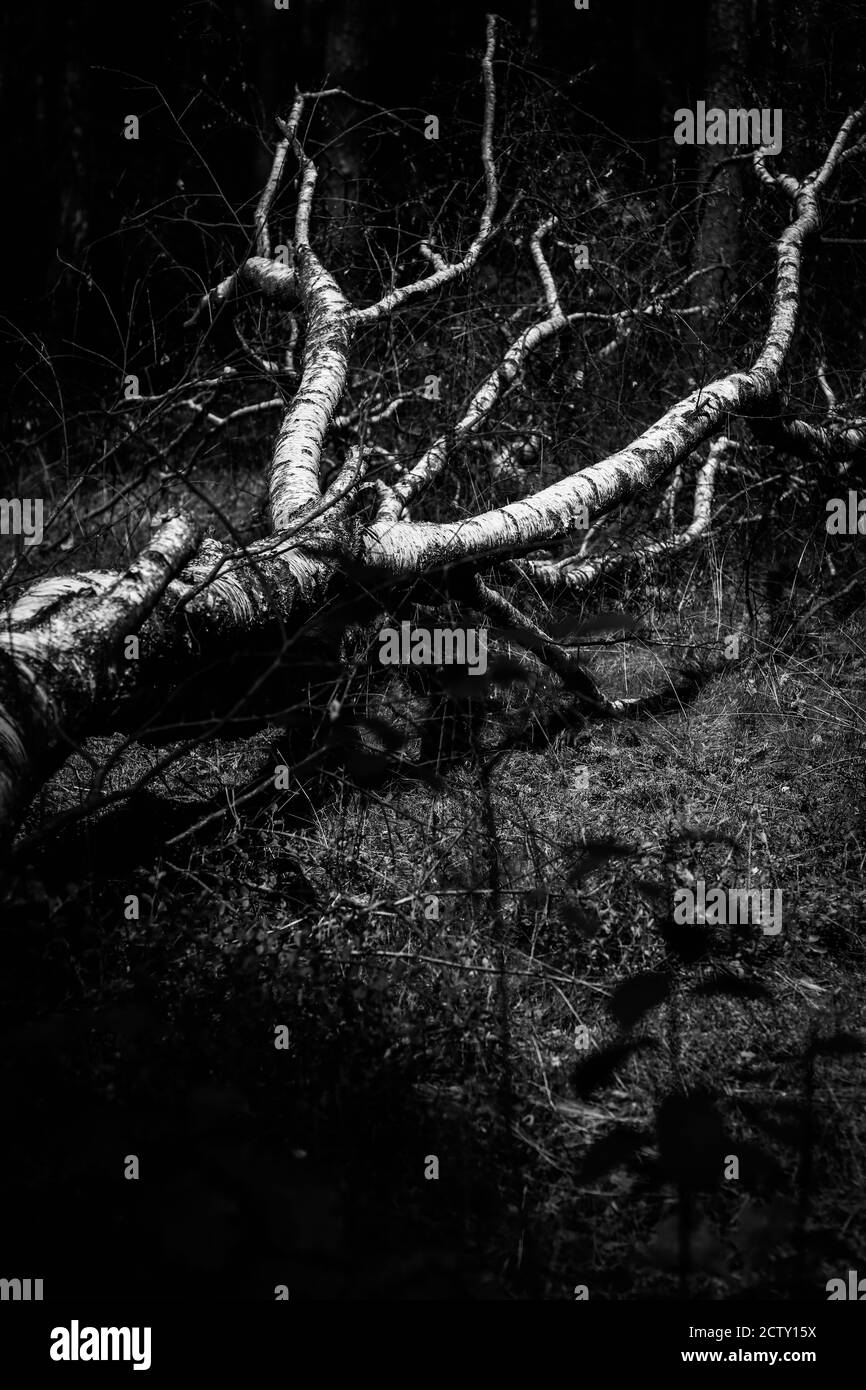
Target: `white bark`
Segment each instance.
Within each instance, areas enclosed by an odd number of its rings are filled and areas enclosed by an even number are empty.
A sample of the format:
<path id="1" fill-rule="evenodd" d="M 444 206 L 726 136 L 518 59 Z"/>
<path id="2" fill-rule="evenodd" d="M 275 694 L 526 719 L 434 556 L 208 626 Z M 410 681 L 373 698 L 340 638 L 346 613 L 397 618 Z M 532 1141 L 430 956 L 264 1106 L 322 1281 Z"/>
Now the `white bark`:
<path id="1" fill-rule="evenodd" d="M 136 634 L 196 545 L 196 532 L 185 519 L 170 519 L 122 575 L 96 572 L 41 581 L 30 587 L 4 615 L 0 636 L 0 828 L 13 824 L 27 794 L 33 787 L 41 770 L 48 769 L 60 749 L 66 747 L 93 714 L 118 689 L 126 663 L 123 652 L 124 638 Z"/>
<path id="2" fill-rule="evenodd" d="M 307 505 L 316 503 L 321 497 L 319 475 L 323 443 L 345 387 L 349 342 L 349 331 L 344 312 L 347 302 L 332 276 L 322 266 L 309 246 L 303 245 L 297 251 L 297 276 L 300 295 L 307 314 L 307 341 L 298 390 L 286 412 L 277 437 L 269 478 L 270 509 L 274 531 L 284 529 L 294 515 Z"/>
<path id="3" fill-rule="evenodd" d="M 365 555 L 371 565 L 400 575 L 422 572 L 460 560 L 480 559 L 510 551 L 529 549 L 569 535 L 585 517 L 606 509 L 649 487 L 722 427 L 729 415 L 749 415 L 774 398 L 795 331 L 800 299 L 800 272 L 804 244 L 820 227 L 819 194 L 839 161 L 845 143 L 840 134 L 820 170 L 798 184 L 786 180 L 785 189 L 793 198 L 795 215 L 776 245 L 776 276 L 768 331 L 759 355 L 750 369 L 728 374 L 695 391 L 672 408 L 626 448 L 587 469 L 526 498 L 462 521 L 438 523 L 404 523 L 386 518 L 375 521 L 365 536 Z M 863 109 L 845 122 L 846 137 L 863 114 Z M 765 153 L 757 152 L 756 165 L 765 167 Z"/>
<path id="4" fill-rule="evenodd" d="M 707 460 L 699 470 L 695 485 L 692 521 L 689 526 L 669 537 L 647 540 L 611 549 L 591 558 L 578 560 L 568 557 L 560 561 L 522 561 L 520 567 L 536 584 L 565 588 L 572 592 L 583 592 L 601 577 L 635 560 L 645 561 L 680 552 L 706 534 L 712 520 L 712 506 L 718 470 L 733 456 L 736 445 L 724 435 L 711 443 Z"/>
<path id="5" fill-rule="evenodd" d="M 541 243 L 553 220 L 541 224 L 529 243 L 547 306 L 547 317 L 522 332 L 475 392 L 454 430 L 436 440 L 406 477 L 390 485 L 375 479 L 379 508 L 371 522 L 360 516 L 365 459 L 377 446 L 353 450 L 326 492 L 321 484 L 321 456 L 345 386 L 353 330 L 436 290 L 470 270 L 492 234 L 498 182 L 492 153 L 494 20 L 489 21 L 483 68 L 485 95 L 482 143 L 485 201 L 476 236 L 461 261 L 451 264 L 427 247 L 433 272 L 413 285 L 394 290 L 366 310 L 353 307 L 309 243 L 316 172 L 296 136 L 304 96 L 297 99 L 256 214 L 256 241 L 260 251 L 205 298 L 202 308 L 228 306 L 247 287 L 283 302 L 297 297 L 306 319 L 306 339 L 297 392 L 286 409 L 276 440 L 268 481 L 273 536 L 232 555 L 211 538 L 199 544 L 189 522 L 172 518 L 123 574 L 95 572 L 42 581 L 25 592 L 0 619 L 0 828 L 11 834 L 28 792 L 85 730 L 134 684 L 162 680 L 212 646 L 236 647 L 254 633 L 291 634 L 305 618 L 345 592 L 347 568 L 361 585 L 401 582 L 446 565 L 528 552 L 567 537 L 583 520 L 649 488 L 737 415 L 750 415 L 775 397 L 796 326 L 803 246 L 820 225 L 819 198 L 833 172 L 854 149 L 849 140 L 863 113 L 848 117 L 822 167 L 801 182 L 769 172 L 765 151 L 755 157 L 759 175 L 793 202 L 794 217 L 777 242 L 775 284 L 767 336 L 752 367 L 723 376 L 680 401 L 621 451 L 529 497 L 463 520 L 414 524 L 404 516 L 407 504 L 442 474 L 454 445 L 471 437 L 518 376 L 530 352 L 578 319 L 615 322 L 617 343 L 639 317 L 656 312 L 676 291 L 657 295 L 631 315 L 566 314 Z M 269 260 L 268 218 L 290 147 L 301 163 L 292 270 Z M 720 440 L 699 480 L 694 525 L 665 548 L 688 544 L 709 523 L 713 476 L 726 446 Z M 547 662 L 573 682 L 581 678 L 573 658 L 525 619 Z M 122 640 L 136 632 L 142 641 L 138 661 L 122 661 Z M 518 611 L 483 585 L 480 599 L 504 614 Z M 597 699 L 588 680 L 589 697 L 610 710 L 615 704 Z M 844 434 L 835 421 L 820 428 Z"/>

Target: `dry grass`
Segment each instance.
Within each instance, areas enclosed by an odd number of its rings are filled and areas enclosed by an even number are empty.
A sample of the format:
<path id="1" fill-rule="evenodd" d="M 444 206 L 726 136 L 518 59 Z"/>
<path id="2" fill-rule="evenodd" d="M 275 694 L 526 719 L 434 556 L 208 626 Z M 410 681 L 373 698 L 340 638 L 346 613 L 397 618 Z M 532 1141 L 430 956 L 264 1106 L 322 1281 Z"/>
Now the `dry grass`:
<path id="1" fill-rule="evenodd" d="M 425 699 L 396 678 L 359 674 L 349 691 L 357 709 L 389 718 L 407 733 L 401 763 L 357 784 L 357 745 L 326 758 L 307 782 L 232 809 L 234 798 L 288 746 L 277 728 L 192 749 L 148 791 L 156 842 L 189 802 L 225 807 L 206 832 L 143 855 L 144 817 L 104 812 L 82 837 L 59 837 L 21 885 L 11 913 L 9 1016 L 33 1063 L 18 1134 L 39 1135 L 53 1093 L 51 1146 L 69 1145 L 69 1182 L 103 1216 L 92 1287 L 98 1288 L 118 1243 L 135 1239 L 141 1274 L 177 1296 L 204 1289 L 270 1298 L 274 1283 L 289 1283 L 294 1297 L 566 1297 L 581 1283 L 597 1298 L 821 1296 L 826 1279 L 855 1264 L 864 1234 L 862 1060 L 856 1053 L 804 1060 L 814 1035 L 863 1034 L 862 613 L 793 641 L 745 645 L 685 705 L 627 722 L 576 721 L 568 737 L 540 735 L 557 698 L 551 689 L 512 686 L 454 754 L 437 790 L 412 775 Z M 609 691 L 628 694 L 659 683 L 659 673 L 740 625 L 742 610 L 719 611 L 719 559 L 711 547 L 680 571 L 657 576 L 649 599 L 638 575 L 616 602 L 641 615 L 641 642 L 586 653 Z M 779 937 L 719 928 L 707 959 L 684 963 L 659 935 L 675 888 L 696 881 L 781 887 L 784 925 Z M 742 1175 L 683 1196 L 666 1163 L 658 1112 L 708 1088 Z M 106 1197 L 73 1141 L 83 1109 L 96 1150 L 143 1153 L 155 1177 L 131 1213 L 125 1192 Z M 670 970 L 674 993 L 623 1034 L 610 1011 L 618 988 L 640 972 Z M 629 1056 L 586 1096 L 574 1088 L 582 1028 L 596 1051 L 638 1031 L 657 1045 Z M 25 1204 L 47 1243 L 53 1218 L 74 1235 L 77 1218 L 57 1209 L 37 1168 Z M 765 986 L 768 999 L 693 993 L 717 972 Z M 482 776 L 484 758 L 530 702 L 538 721 Z M 117 780 L 140 776 L 155 752 L 133 742 L 118 762 Z M 73 760 L 49 789 L 46 805 L 68 802 L 77 774 Z M 690 1269 L 679 1269 L 677 1213 L 689 1201 Z M 123 918 L 128 893 L 140 896 L 140 919 Z M 276 1025 L 290 1028 L 289 1051 L 273 1048 Z M 456 734 L 445 719 L 438 746 L 446 753 Z M 424 1180 L 428 1156 L 439 1158 L 439 1181 Z"/>

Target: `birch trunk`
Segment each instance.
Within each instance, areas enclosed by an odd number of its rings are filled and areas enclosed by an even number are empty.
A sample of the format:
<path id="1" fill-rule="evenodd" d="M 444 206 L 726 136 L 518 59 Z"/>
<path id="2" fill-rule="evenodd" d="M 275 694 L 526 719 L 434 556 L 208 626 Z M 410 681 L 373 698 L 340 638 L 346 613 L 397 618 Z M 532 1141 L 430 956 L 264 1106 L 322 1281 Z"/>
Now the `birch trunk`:
<path id="1" fill-rule="evenodd" d="M 232 555 L 181 517 L 170 517 L 124 573 L 96 571 L 40 581 L 25 591 L 0 617 L 0 834 L 9 841 L 32 791 L 89 731 L 108 726 L 117 703 L 140 686 L 176 681 L 199 659 L 269 633 L 282 641 L 357 585 L 378 590 L 456 563 L 483 566 L 505 554 L 520 556 L 565 538 L 588 518 L 650 488 L 706 440 L 729 431 L 730 418 L 758 412 L 776 397 L 797 324 L 803 246 L 820 225 L 820 195 L 839 165 L 860 147 L 849 142 L 863 110 L 845 120 L 822 167 L 802 181 L 772 173 L 762 152 L 754 157 L 758 176 L 791 203 L 794 215 L 776 245 L 776 275 L 766 338 L 751 368 L 725 374 L 677 403 L 624 448 L 588 468 L 519 501 L 468 518 L 417 524 L 405 517 L 407 504 L 447 468 L 455 443 L 470 440 L 522 370 L 527 354 L 578 316 L 564 314 L 541 242 L 556 220 L 549 218 L 536 229 L 529 247 L 544 294 L 546 317 L 517 337 L 498 368 L 481 383 L 452 432 L 435 440 L 403 482 L 375 482 L 378 510 L 365 516 L 365 449 L 353 449 L 330 487 L 323 490 L 321 457 L 345 387 L 350 342 L 358 326 L 376 321 L 469 275 L 491 237 L 499 189 L 493 155 L 495 21 L 490 19 L 482 68 L 485 95 L 481 142 L 485 195 L 474 240 L 452 263 L 424 243 L 432 273 L 410 285 L 391 288 L 374 306 L 354 307 L 309 244 L 316 171 L 295 137 L 307 93 L 297 95 L 256 216 L 258 251 L 269 252 L 267 217 L 290 148 L 301 164 L 292 270 L 255 255 L 206 297 L 197 313 L 216 308 L 230 315 L 240 288 L 300 305 L 306 320 L 306 341 L 297 391 L 283 411 L 268 478 L 272 536 Z M 476 590 L 501 611 L 514 609 L 482 584 Z M 553 667 L 565 667 L 544 634 Z"/>

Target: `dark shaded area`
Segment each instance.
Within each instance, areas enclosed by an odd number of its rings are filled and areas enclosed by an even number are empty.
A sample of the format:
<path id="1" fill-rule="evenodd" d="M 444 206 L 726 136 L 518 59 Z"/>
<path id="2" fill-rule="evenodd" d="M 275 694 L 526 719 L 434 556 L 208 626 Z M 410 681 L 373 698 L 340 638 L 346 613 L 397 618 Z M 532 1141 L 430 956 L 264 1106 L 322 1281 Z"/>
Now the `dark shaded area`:
<path id="1" fill-rule="evenodd" d="M 365 917 L 313 887 L 279 837 L 309 830 L 335 783 L 387 796 L 407 779 L 399 745 L 369 753 L 345 715 L 315 776 L 275 820 L 254 818 L 273 796 L 248 803 L 249 824 L 225 852 L 224 884 L 159 857 L 166 839 L 218 806 L 218 798 L 176 806 L 149 794 L 46 845 L 9 890 L 2 930 L 2 1098 L 7 1121 L 0 1182 L 10 1198 L 0 1274 L 44 1272 L 53 1293 L 148 1295 L 271 1299 L 279 1283 L 295 1298 L 534 1298 L 544 1289 L 559 1230 L 545 1217 L 533 1222 L 523 1180 L 535 1153 L 508 1167 L 514 1138 L 495 1109 L 450 1106 L 428 1090 L 447 1056 L 452 1091 L 508 1071 L 509 1039 L 495 1004 L 465 1020 L 444 996 L 408 1028 L 398 972 L 362 972 L 351 952 L 364 944 Z M 294 86 L 337 81 L 385 108 L 408 108 L 415 136 L 423 110 L 454 110 L 477 125 L 483 6 L 293 2 L 288 14 L 265 4 L 124 9 L 101 0 L 70 14 L 40 2 L 3 15 L 2 111 L 14 254 L 5 260 L 5 347 L 15 356 L 22 335 L 44 341 L 75 401 L 105 386 L 106 359 L 169 381 L 197 277 L 208 282 L 248 249 L 251 213 L 267 170 L 273 111 L 286 111 Z M 580 97 L 568 133 L 630 140 L 624 166 L 635 190 L 657 183 L 673 217 L 708 171 L 668 139 L 675 108 L 703 98 L 719 53 L 695 4 L 597 4 L 577 14 L 565 0 L 505 5 L 499 109 L 520 86 L 508 64 L 521 62 Z M 828 129 L 860 93 L 864 27 L 862 6 L 761 0 L 751 10 L 741 103 L 786 107 L 786 144 L 798 173 L 808 168 Z M 591 1182 L 625 1166 L 660 1205 L 664 1182 L 677 1185 L 677 1212 L 656 1253 L 685 1282 L 702 1269 L 693 1194 L 717 1180 L 729 1129 L 714 1095 L 686 1091 L 656 1098 L 654 1131 L 626 1124 L 596 1138 L 579 1171 Z M 793 1246 L 788 1266 L 774 1268 L 763 1286 L 779 1297 L 807 1282 L 808 1257 L 854 1258 L 841 1239 L 806 1227 L 818 1159 L 835 1154 L 832 1128 L 814 1118 L 812 1060 L 807 1056 L 793 1110 L 745 1116 L 799 1156 L 783 1170 L 768 1148 L 738 1138 L 745 1190 L 793 1201 L 778 1225 Z M 331 220 L 351 248 L 364 219 L 351 213 L 367 179 L 395 203 L 423 199 L 426 171 L 401 127 L 383 122 L 367 139 L 365 107 L 346 99 L 328 110 L 318 135 Z M 162 741 L 223 716 L 274 655 L 265 648 L 207 667 L 167 705 L 152 692 L 125 712 L 125 733 L 158 716 Z M 279 666 L 231 731 L 301 708 L 279 748 L 302 752 L 323 722 L 325 691 L 339 669 L 339 631 L 329 631 L 304 667 Z M 664 888 L 643 882 L 657 909 L 653 930 L 702 1008 L 717 996 L 769 1003 L 761 981 L 726 975 L 739 943 L 713 953 L 712 937 L 668 920 Z M 671 997 L 674 974 L 647 971 L 620 982 L 609 1011 L 624 1036 L 570 1073 L 576 1096 L 602 1098 L 621 1066 L 657 1049 L 626 1032 Z M 427 704 L 419 761 L 427 784 L 476 761 L 481 710 L 447 686 L 416 683 Z M 843 246 L 818 259 L 809 295 L 821 300 L 821 334 L 849 349 L 857 329 L 847 296 L 826 294 L 854 265 Z M 772 496 L 759 554 L 774 557 L 764 588 L 779 634 L 788 633 L 787 594 L 801 561 L 772 517 Z M 546 750 L 555 737 L 586 733 L 588 718 L 570 700 L 503 734 L 501 748 Z M 651 712 L 688 705 L 710 678 L 689 668 L 683 685 L 662 690 Z M 106 309 L 143 295 L 149 308 L 127 344 Z M 585 1207 L 561 1215 L 573 1257 L 593 1254 Z M 38 391 L 11 362 L 11 419 L 38 406 Z M 561 937 L 592 936 L 600 920 L 580 906 L 562 912 Z M 614 838 L 574 858 L 578 880 L 618 857 Z M 593 1287 L 610 1298 L 634 1286 L 632 1270 L 608 1265 Z M 813 1048 L 848 1058 L 860 1040 L 841 1032 Z M 531 366 L 532 389 L 561 388 L 556 366 Z M 520 910 L 513 937 L 535 950 L 535 919 Z M 677 249 L 687 265 L 697 217 L 685 211 Z M 428 1155 L 448 1155 L 438 1182 L 424 1180 Z M 140 115 L 142 139 L 123 140 L 126 114 Z M 672 1007 L 665 1041 L 676 1062 L 678 1014 Z M 755 227 L 779 231 L 776 208 L 748 231 L 763 252 Z M 288 1051 L 274 1049 L 274 1028 L 285 1023 L 293 1038 Z M 123 916 L 130 892 L 146 907 L 141 921 Z M 123 1179 L 127 1155 L 140 1157 L 141 1181 Z M 656 1141 L 658 1162 L 641 1156 Z"/>
<path id="2" fill-rule="evenodd" d="M 454 85 L 462 86 L 483 44 L 485 5 L 448 3 L 428 12 L 423 6 L 294 0 L 286 12 L 264 0 L 251 5 L 170 5 L 161 0 L 137 15 L 102 0 L 69 10 L 38 1 L 3 13 L 1 116 L 5 132 L 4 181 L 14 206 L 3 308 L 22 331 L 77 344 L 77 356 L 118 348 L 115 327 L 86 287 L 90 275 L 112 302 L 120 289 L 129 297 L 145 268 L 155 273 L 147 288 L 157 321 L 173 309 L 177 285 L 165 272 L 175 258 L 185 264 L 202 261 L 201 221 L 254 203 L 268 166 L 265 146 L 274 138 L 273 114 L 287 111 L 295 85 L 345 84 L 356 96 L 401 109 L 417 124 L 424 109 L 451 110 Z M 685 155 L 658 133 L 671 127 L 674 109 L 706 95 L 718 62 L 719 34 L 707 40 L 701 8 L 682 0 L 650 7 L 631 0 L 576 10 L 556 0 L 498 5 L 507 55 L 579 90 L 578 130 L 613 129 L 635 144 L 648 177 L 668 176 Z M 802 150 L 813 132 L 793 114 L 814 104 L 843 110 L 861 63 L 864 27 L 861 5 L 762 2 L 751 8 L 747 51 L 737 51 L 740 102 L 786 106 L 786 142 Z M 329 196 L 350 198 L 360 176 L 373 173 L 405 197 L 424 173 L 395 140 L 367 139 L 364 108 L 343 100 L 327 110 Z M 146 209 L 176 200 L 179 218 L 165 241 L 148 236 Z M 142 127 L 138 142 L 123 138 L 126 115 L 138 114 Z M 180 191 L 202 199 L 190 223 Z M 53 292 L 52 325 L 45 297 Z"/>

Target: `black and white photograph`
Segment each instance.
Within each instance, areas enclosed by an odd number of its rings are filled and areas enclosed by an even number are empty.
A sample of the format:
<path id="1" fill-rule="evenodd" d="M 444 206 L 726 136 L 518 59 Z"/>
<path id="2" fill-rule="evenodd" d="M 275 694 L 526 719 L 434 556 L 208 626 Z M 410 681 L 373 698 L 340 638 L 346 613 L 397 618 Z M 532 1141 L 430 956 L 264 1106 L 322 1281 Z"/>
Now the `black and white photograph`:
<path id="1" fill-rule="evenodd" d="M 566 1302 L 565 1334 L 610 1370 L 718 1361 L 828 1365 L 857 1315 L 828 1305 L 866 1300 L 866 6 L 859 0 L 440 0 L 156 0 L 149 5 L 11 0 L 0 20 L 5 245 L 0 302 L 0 992 L 3 1222 L 0 1226 L 0 1367 L 13 1341 L 26 1375 L 168 1374 L 199 1363 L 183 1340 L 199 1311 L 242 1342 L 254 1385 L 277 1368 L 272 1348 L 312 1334 L 299 1304 L 362 1302 Z"/>

